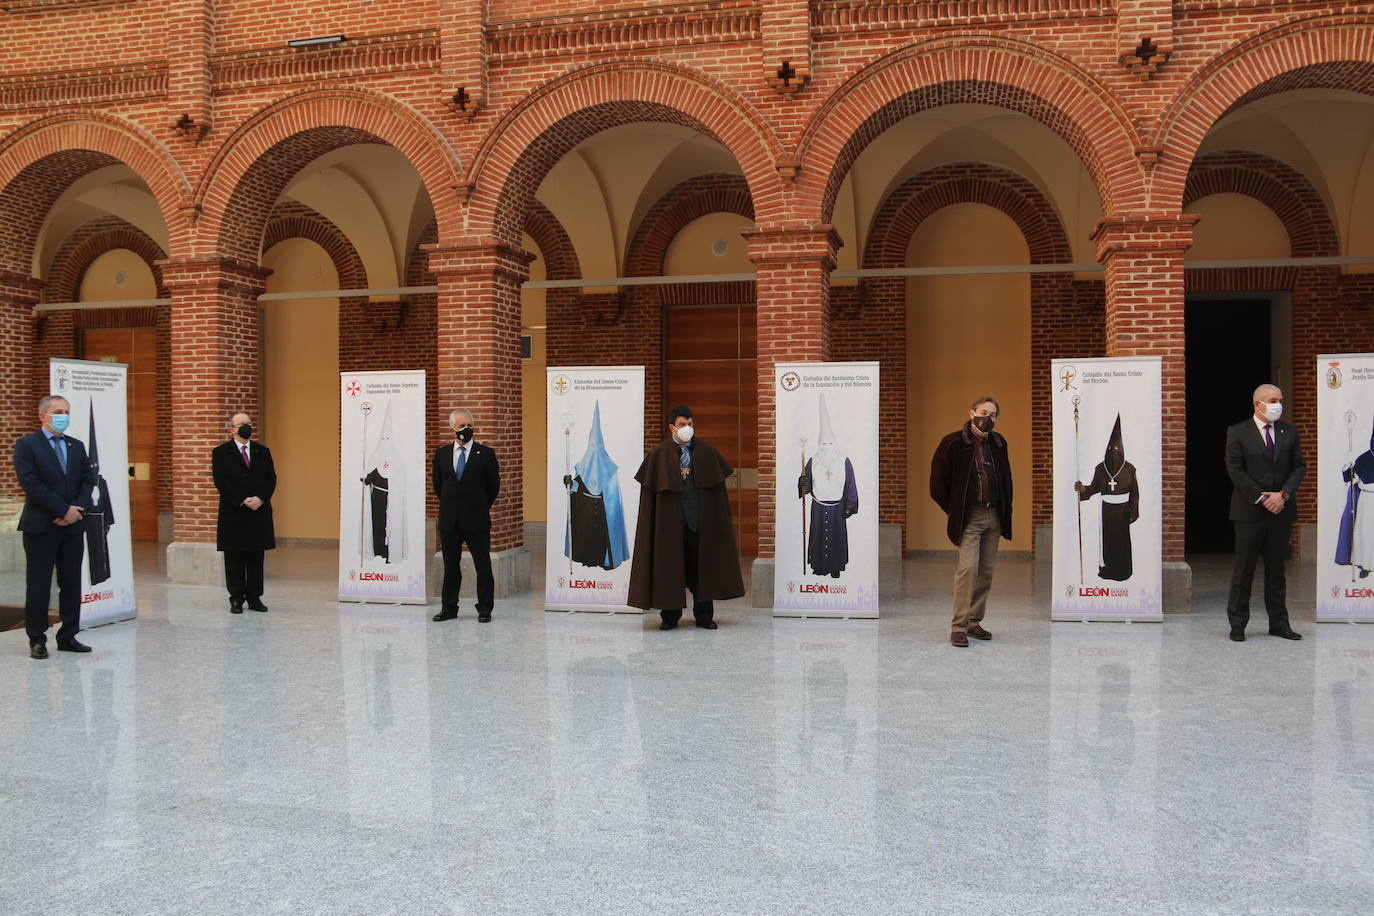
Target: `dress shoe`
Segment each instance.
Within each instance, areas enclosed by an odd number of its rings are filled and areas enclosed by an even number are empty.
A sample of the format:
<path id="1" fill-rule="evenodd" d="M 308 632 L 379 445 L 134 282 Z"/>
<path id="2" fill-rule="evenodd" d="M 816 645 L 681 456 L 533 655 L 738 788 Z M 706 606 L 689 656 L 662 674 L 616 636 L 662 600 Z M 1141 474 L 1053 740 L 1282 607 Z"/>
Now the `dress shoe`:
<path id="1" fill-rule="evenodd" d="M 431 618 L 435 622 L 439 622 L 456 619 L 458 615 L 456 610 L 440 610 L 442 611 Z"/>
<path id="2" fill-rule="evenodd" d="M 1285 630 L 1270 630 L 1269 635 L 1283 638 L 1291 640 L 1301 640 L 1302 636 L 1290 628 Z"/>
<path id="3" fill-rule="evenodd" d="M 714 630 L 718 628 L 718 625 L 713 621 L 706 621 L 702 622 L 696 622 L 696 627 L 709 630 Z"/>
<path id="4" fill-rule="evenodd" d="M 951 644 L 956 647 L 969 647 L 968 637 L 966 633 L 961 631 L 953 631 L 950 638 Z"/>
<path id="5" fill-rule="evenodd" d="M 973 624 L 967 630 L 967 635 L 980 640 L 991 640 L 992 634 L 977 624 Z"/>
<path id="6" fill-rule="evenodd" d="M 243 602 L 235 600 L 230 602 L 230 613 L 235 614 L 243 614 Z"/>
<path id="7" fill-rule="evenodd" d="M 45 643 L 32 643 L 30 655 L 32 659 L 47 659 L 49 656 Z"/>
<path id="8" fill-rule="evenodd" d="M 1243 630 L 1232 630 L 1229 637 L 1232 641 L 1243 642 L 1246 638 Z"/>
<path id="9" fill-rule="evenodd" d="M 672 622 L 664 621 L 659 624 L 659 630 L 664 631 L 674 630 L 678 625 L 676 621 Z"/>
<path id="10" fill-rule="evenodd" d="M 486 623 L 491 621 L 492 615 L 490 611 L 483 612 L 479 612 L 478 619 L 478 623 Z"/>
<path id="11" fill-rule="evenodd" d="M 248 608 L 257 612 L 267 612 L 269 609 L 260 599 L 248 599 L 247 604 Z"/>
<path id="12" fill-rule="evenodd" d="M 82 653 L 87 653 L 92 651 L 91 647 L 81 643 L 74 638 L 72 639 L 58 642 L 57 647 L 58 651 Z"/>

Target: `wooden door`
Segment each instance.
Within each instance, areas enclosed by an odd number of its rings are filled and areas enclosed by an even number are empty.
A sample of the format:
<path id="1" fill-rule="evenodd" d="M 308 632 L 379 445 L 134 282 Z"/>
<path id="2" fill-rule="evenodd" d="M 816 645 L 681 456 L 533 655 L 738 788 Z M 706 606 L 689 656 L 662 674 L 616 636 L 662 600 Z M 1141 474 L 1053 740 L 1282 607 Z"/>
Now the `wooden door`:
<path id="1" fill-rule="evenodd" d="M 752 558 L 758 551 L 758 462 L 756 309 L 751 305 L 670 307 L 665 313 L 665 409 L 684 404 L 692 410 L 697 433 L 717 447 L 735 470 L 730 491 L 731 507 L 741 554 Z"/>
<path id="2" fill-rule="evenodd" d="M 132 539 L 157 541 L 158 521 L 156 485 L 158 460 L 156 428 L 159 407 L 156 395 L 156 329 L 152 327 L 87 329 L 82 332 L 82 359 L 119 362 L 128 366 L 127 402 L 129 467 L 125 469 L 104 466 L 101 471 L 107 476 L 117 473 L 130 473 L 130 529 Z M 134 467 L 143 471 L 146 465 L 146 473 L 132 474 Z"/>

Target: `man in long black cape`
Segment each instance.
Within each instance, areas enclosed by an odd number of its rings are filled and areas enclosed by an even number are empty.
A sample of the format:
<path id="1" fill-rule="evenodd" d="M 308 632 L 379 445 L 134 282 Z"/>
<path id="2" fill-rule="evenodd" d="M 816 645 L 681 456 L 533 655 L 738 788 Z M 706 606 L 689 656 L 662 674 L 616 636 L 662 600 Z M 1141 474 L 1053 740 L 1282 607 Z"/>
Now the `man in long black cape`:
<path id="1" fill-rule="evenodd" d="M 743 596 L 745 592 L 725 481 L 734 471 L 713 445 L 695 438 L 691 410 L 675 406 L 668 415 L 669 437 L 649 451 L 634 478 L 641 484 L 639 513 L 628 593 L 628 605 L 646 610 L 660 608 L 663 630 L 676 628 L 685 606 L 685 589 L 693 592 L 695 625 L 705 629 L 715 629 L 713 600 Z"/>

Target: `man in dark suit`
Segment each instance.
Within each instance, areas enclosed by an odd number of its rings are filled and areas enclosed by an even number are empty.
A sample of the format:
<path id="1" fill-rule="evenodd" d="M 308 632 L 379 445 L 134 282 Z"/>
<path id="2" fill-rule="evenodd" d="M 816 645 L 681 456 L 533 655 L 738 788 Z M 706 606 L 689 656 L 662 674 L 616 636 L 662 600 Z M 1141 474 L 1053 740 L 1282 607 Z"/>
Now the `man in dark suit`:
<path id="1" fill-rule="evenodd" d="M 456 409 L 450 413 L 449 421 L 456 440 L 437 449 L 433 461 L 433 487 L 439 502 L 438 532 L 444 563 L 441 611 L 432 618 L 437 622 L 456 618 L 461 584 L 460 564 L 464 543 L 471 554 L 477 577 L 477 608 L 479 622 L 490 622 L 494 602 L 494 579 L 490 558 L 490 508 L 499 493 L 499 464 L 491 449 L 473 442 L 474 418 L 467 409 Z"/>
<path id="2" fill-rule="evenodd" d="M 1227 429 L 1226 467 L 1233 485 L 1230 518 L 1234 523 L 1236 540 L 1234 569 L 1227 609 L 1232 641 L 1244 641 L 1249 615 L 1249 600 L 1256 563 L 1262 554 L 1265 568 L 1264 593 L 1270 635 L 1296 640 L 1302 637 L 1291 629 L 1286 602 L 1285 564 L 1288 557 L 1292 524 L 1296 517 L 1295 495 L 1306 471 L 1297 430 L 1292 424 L 1279 422 L 1283 400 L 1282 391 L 1272 384 L 1259 385 L 1252 397 L 1253 416 Z"/>
<path id="3" fill-rule="evenodd" d="M 82 443 L 65 435 L 70 419 L 70 405 L 64 397 L 51 395 L 41 399 L 37 408 L 42 429 L 18 439 L 14 448 L 14 468 L 26 498 L 19 524 L 26 556 L 26 627 L 33 659 L 47 659 L 46 636 L 53 573 L 56 568 L 59 590 L 60 627 L 56 635 L 58 651 L 87 652 L 92 650 L 76 640 L 80 622 L 82 560 L 84 555 L 84 512 L 90 508 L 97 474 L 89 462 Z"/>
<path id="4" fill-rule="evenodd" d="M 271 499 L 277 482 L 270 450 L 260 443 L 251 441 L 253 430 L 250 417 L 241 411 L 230 418 L 231 439 L 212 450 L 212 470 L 214 483 L 220 495 L 217 522 L 217 548 L 223 552 L 226 582 L 232 614 L 241 614 L 245 603 L 254 611 L 265 612 L 269 609 L 261 600 L 264 588 L 264 552 L 275 547 Z"/>

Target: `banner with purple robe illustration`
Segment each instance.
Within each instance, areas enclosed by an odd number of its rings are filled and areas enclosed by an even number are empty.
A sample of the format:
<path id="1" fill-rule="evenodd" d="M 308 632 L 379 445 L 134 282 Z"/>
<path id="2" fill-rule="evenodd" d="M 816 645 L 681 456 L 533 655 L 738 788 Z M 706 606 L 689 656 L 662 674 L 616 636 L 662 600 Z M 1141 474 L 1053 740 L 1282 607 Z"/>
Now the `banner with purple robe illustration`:
<path id="1" fill-rule="evenodd" d="M 774 616 L 878 617 L 878 363 L 819 363 L 780 363 L 776 365 L 776 482 Z"/>
<path id="2" fill-rule="evenodd" d="M 1320 356 L 1317 361 L 1318 407 L 1318 455 L 1316 465 L 1318 512 L 1316 619 L 1320 622 L 1374 622 L 1374 354 Z M 1310 465 L 1308 479 L 1314 476 Z"/>

